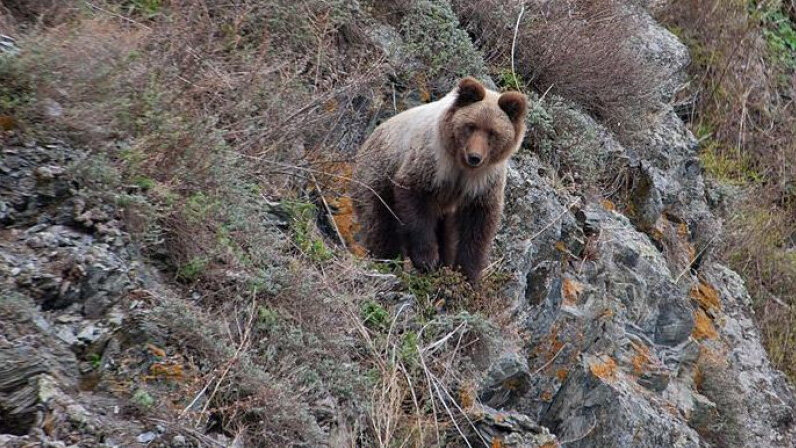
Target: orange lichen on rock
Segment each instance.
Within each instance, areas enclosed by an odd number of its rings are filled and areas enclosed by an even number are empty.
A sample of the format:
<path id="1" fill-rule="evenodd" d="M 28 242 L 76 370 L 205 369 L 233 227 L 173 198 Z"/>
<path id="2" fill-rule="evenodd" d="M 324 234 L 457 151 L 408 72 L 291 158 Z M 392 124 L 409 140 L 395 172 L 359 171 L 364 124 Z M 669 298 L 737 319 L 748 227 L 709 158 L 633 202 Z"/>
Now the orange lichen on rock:
<path id="1" fill-rule="evenodd" d="M 467 409 L 472 407 L 475 403 L 475 393 L 474 388 L 470 385 L 464 385 L 459 391 L 459 401 L 463 409 Z"/>
<path id="2" fill-rule="evenodd" d="M 567 370 L 563 368 L 557 370 L 555 375 L 556 377 L 559 381 L 563 381 L 567 378 L 568 374 Z"/>
<path id="3" fill-rule="evenodd" d="M 492 440 L 491 444 L 491 448 L 502 448 L 504 447 L 503 440 L 502 438 L 498 437 L 494 437 Z"/>
<path id="4" fill-rule="evenodd" d="M 614 315 L 614 311 L 610 308 L 606 308 L 599 314 L 598 318 L 601 320 L 608 320 L 612 319 Z"/>
<path id="5" fill-rule="evenodd" d="M 592 374 L 596 377 L 606 381 L 612 381 L 616 379 L 617 369 L 617 365 L 614 359 L 606 356 L 604 361 L 595 361 L 589 363 L 589 367 Z"/>
<path id="6" fill-rule="evenodd" d="M 562 283 L 562 294 L 564 301 L 564 305 L 575 305 L 581 292 L 583 291 L 583 285 L 575 281 L 565 277 Z"/>
<path id="7" fill-rule="evenodd" d="M 161 358 L 167 357 L 166 356 L 166 352 L 162 349 L 150 343 L 149 343 L 145 346 L 147 350 L 147 351 L 154 356 Z"/>
<path id="8" fill-rule="evenodd" d="M 362 257 L 366 255 L 366 250 L 356 240 L 356 235 L 359 230 L 360 226 L 355 217 L 353 203 L 352 199 L 347 196 L 342 196 L 337 198 L 328 199 L 329 205 L 334 208 L 333 217 L 335 223 L 350 252 L 358 256 Z"/>
<path id="9" fill-rule="evenodd" d="M 719 310 L 721 306 L 720 296 L 718 292 L 714 287 L 702 280 L 700 280 L 698 284 L 691 289 L 690 296 L 697 301 L 701 308 L 708 312 L 713 312 Z"/>
<path id="10" fill-rule="evenodd" d="M 560 445 L 557 443 L 553 441 L 549 442 L 548 442 L 538 448 L 558 448 Z"/>
<path id="11" fill-rule="evenodd" d="M 553 396 L 552 392 L 548 391 L 543 391 L 540 397 L 542 401 L 547 402 L 548 402 L 552 401 L 553 397 Z"/>
<path id="12" fill-rule="evenodd" d="M 330 113 L 337 111 L 339 108 L 339 102 L 335 99 L 334 98 L 329 100 L 324 103 L 324 110 Z"/>
<path id="13" fill-rule="evenodd" d="M 701 390 L 704 378 L 702 370 L 698 364 L 694 370 L 694 374 L 693 377 L 694 385 L 697 391 Z"/>
<path id="14" fill-rule="evenodd" d="M 664 236 L 665 236 L 663 231 L 660 227 L 654 226 L 656 227 L 651 228 L 649 232 L 649 236 L 655 241 L 659 241 L 663 240 Z"/>
<path id="15" fill-rule="evenodd" d="M 330 209 L 331 217 L 337 230 L 344 241 L 349 251 L 357 256 L 362 257 L 366 256 L 366 250 L 357 241 L 356 235 L 360 231 L 360 226 L 356 219 L 353 202 L 348 192 L 352 177 L 354 168 L 352 163 L 335 161 L 313 160 L 311 165 L 319 172 L 316 177 L 318 186 L 318 193 L 322 195 L 323 199 Z"/>
<path id="16" fill-rule="evenodd" d="M 641 375 L 646 367 L 652 360 L 652 356 L 650 351 L 648 347 L 644 345 L 632 343 L 631 344 L 636 354 L 632 357 L 631 362 L 633 366 L 633 373 L 637 375 Z"/>
<path id="17" fill-rule="evenodd" d="M 550 361 L 563 346 L 564 342 L 560 340 L 558 335 L 559 331 L 559 324 L 554 324 L 549 331 L 548 336 L 543 339 L 534 349 L 534 353 L 539 355 L 546 362 Z"/>
<path id="18" fill-rule="evenodd" d="M 687 224 L 680 222 L 680 219 L 671 215 L 663 214 L 656 222 L 654 226 L 649 232 L 651 237 L 662 245 L 663 252 L 670 265 L 670 269 L 674 272 L 679 272 L 687 269 L 694 263 L 697 254 L 695 248 L 690 240 L 690 234 Z"/>
<path id="19" fill-rule="evenodd" d="M 689 235 L 689 230 L 688 225 L 684 222 L 683 222 L 678 225 L 678 229 L 677 232 L 679 236 L 684 237 L 688 237 Z"/>
<path id="20" fill-rule="evenodd" d="M 417 83 L 420 99 L 423 103 L 427 103 L 431 101 L 432 97 L 431 96 L 431 92 L 428 86 L 428 83 L 426 78 L 422 73 L 418 73 L 415 77 L 415 82 Z"/>
<path id="21" fill-rule="evenodd" d="M 689 242 L 687 241 L 683 244 L 685 244 L 685 249 L 688 256 L 689 263 L 693 263 L 696 259 L 696 251 L 695 247 Z"/>
<path id="22" fill-rule="evenodd" d="M 600 204 L 604 207 L 603 208 L 609 211 L 616 211 L 616 206 L 611 200 L 607 199 L 604 199 L 600 200 Z"/>
<path id="23" fill-rule="evenodd" d="M 713 324 L 710 318 L 703 309 L 700 308 L 695 312 L 694 317 L 695 322 L 693 331 L 691 336 L 698 340 L 709 339 L 718 339 L 718 333 Z"/>
<path id="24" fill-rule="evenodd" d="M 0 115 L 0 130 L 7 131 L 14 130 L 17 126 L 17 122 L 13 117 L 6 115 Z"/>
<path id="25" fill-rule="evenodd" d="M 163 377 L 173 379 L 181 379 L 184 377 L 184 373 L 182 365 L 174 363 L 155 363 L 150 366 L 150 373 L 155 377 Z"/>

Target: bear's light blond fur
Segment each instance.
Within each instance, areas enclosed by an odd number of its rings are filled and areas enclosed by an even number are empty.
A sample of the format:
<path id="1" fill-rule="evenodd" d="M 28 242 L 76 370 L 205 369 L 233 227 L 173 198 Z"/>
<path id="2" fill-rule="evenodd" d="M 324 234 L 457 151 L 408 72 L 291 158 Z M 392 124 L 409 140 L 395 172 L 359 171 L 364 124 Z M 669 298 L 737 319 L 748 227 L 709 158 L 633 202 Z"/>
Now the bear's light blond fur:
<path id="1" fill-rule="evenodd" d="M 449 94 L 437 101 L 410 109 L 395 116 L 380 125 L 366 141 L 357 156 L 354 196 L 357 213 L 363 228 L 365 246 L 376 258 L 393 258 L 402 253 L 410 257 L 414 265 L 422 270 L 432 269 L 441 262 L 462 269 L 471 281 L 477 281 L 484 264 L 502 212 L 507 159 L 520 147 L 525 131 L 526 97 L 518 92 L 500 93 L 486 89 L 476 80 L 466 77 Z"/>

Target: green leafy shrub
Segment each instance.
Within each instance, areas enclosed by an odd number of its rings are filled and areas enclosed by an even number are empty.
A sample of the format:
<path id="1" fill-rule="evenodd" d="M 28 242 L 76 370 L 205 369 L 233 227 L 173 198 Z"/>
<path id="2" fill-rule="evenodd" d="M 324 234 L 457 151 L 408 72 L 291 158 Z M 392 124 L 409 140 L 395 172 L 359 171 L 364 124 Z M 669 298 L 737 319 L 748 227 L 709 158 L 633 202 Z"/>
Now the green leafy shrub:
<path id="1" fill-rule="evenodd" d="M 310 258 L 312 261 L 319 262 L 327 261 L 333 257 L 333 252 L 328 248 L 323 240 L 317 233 L 315 226 L 317 215 L 317 210 L 314 204 L 296 201 L 287 201 L 282 204 L 288 212 L 291 218 L 291 229 L 293 233 L 293 240 L 295 244 L 302 253 Z"/>

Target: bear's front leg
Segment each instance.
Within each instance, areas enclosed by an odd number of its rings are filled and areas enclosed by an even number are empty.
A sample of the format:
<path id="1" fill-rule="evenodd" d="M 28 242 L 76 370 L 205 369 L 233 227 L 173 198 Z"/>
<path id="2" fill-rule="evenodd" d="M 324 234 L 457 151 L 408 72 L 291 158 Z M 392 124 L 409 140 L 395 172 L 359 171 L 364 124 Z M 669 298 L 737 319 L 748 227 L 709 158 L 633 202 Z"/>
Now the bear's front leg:
<path id="1" fill-rule="evenodd" d="M 427 272 L 436 268 L 439 263 L 439 249 L 436 233 L 437 216 L 433 213 L 433 208 L 431 204 L 431 199 L 424 194 L 402 186 L 395 186 L 394 193 L 396 212 L 402 223 L 398 225 L 400 226 L 404 249 L 415 267 L 422 272 Z"/>
<path id="2" fill-rule="evenodd" d="M 459 209 L 457 215 L 459 223 L 458 234 L 459 239 L 456 256 L 456 264 L 465 275 L 471 284 L 476 284 L 480 279 L 481 274 L 487 263 L 490 248 L 495 236 L 502 211 L 502 201 L 491 201 L 486 198 L 479 199 Z"/>

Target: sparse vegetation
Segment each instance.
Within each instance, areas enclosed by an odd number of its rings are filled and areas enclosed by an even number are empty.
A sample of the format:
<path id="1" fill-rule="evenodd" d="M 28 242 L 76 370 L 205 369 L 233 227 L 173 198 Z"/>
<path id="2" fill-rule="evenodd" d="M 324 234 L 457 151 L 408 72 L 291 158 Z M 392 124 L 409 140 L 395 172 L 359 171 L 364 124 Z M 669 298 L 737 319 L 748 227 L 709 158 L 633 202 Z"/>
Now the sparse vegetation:
<path id="1" fill-rule="evenodd" d="M 291 229 L 293 233 L 293 240 L 297 248 L 306 256 L 311 260 L 315 262 L 321 262 L 329 260 L 334 254 L 327 247 L 320 235 L 318 235 L 315 229 L 315 224 L 317 220 L 317 212 L 315 204 L 295 201 L 296 202 L 284 202 L 282 207 L 285 207 L 291 219 Z"/>
<path id="2" fill-rule="evenodd" d="M 624 1 L 527 2 L 518 32 L 515 59 L 510 56 L 518 3 L 495 0 L 455 1 L 240 0 L 235 2 L 140 0 L 11 1 L 0 4 L 0 26 L 10 27 L 21 50 L 15 57 L 0 55 L 0 132 L 9 116 L 20 135 L 66 141 L 92 152 L 67 168 L 79 201 L 110 203 L 144 256 L 170 280 L 167 290 L 134 290 L 124 297 L 130 316 L 118 332 L 126 342 L 147 335 L 170 347 L 154 355 L 136 345 L 119 347 L 125 357 L 147 367 L 135 371 L 133 361 L 105 368 L 94 351 L 83 360 L 111 380 L 138 414 L 165 416 L 196 434 L 221 434 L 245 446 L 323 446 L 333 435 L 336 446 L 395 447 L 453 446 L 469 430 L 468 411 L 478 400 L 472 385 L 489 367 L 482 362 L 494 345 L 525 336 L 504 324 L 512 310 L 503 290 L 508 280 L 500 259 L 488 268 L 481 286 L 474 290 L 457 271 L 444 269 L 425 275 L 405 268 L 401 260 L 377 263 L 353 257 L 357 225 L 338 214 L 352 212 L 344 187 L 350 180 L 350 159 L 365 134 L 396 110 L 431 100 L 450 89 L 454 77 L 492 75 L 500 89 L 531 90 L 530 133 L 545 164 L 560 172 L 554 182 L 579 195 L 599 186 L 601 171 L 609 164 L 590 150 L 599 140 L 561 98 L 574 101 L 623 137 L 633 133 L 660 104 L 661 77 L 624 44 L 642 26 Z M 796 202 L 790 165 L 792 111 L 779 94 L 786 71 L 750 71 L 738 79 L 719 70 L 740 57 L 723 46 L 734 34 L 714 36 L 694 17 L 672 15 L 672 27 L 693 49 L 696 98 L 691 126 L 701 141 L 703 165 L 714 178 L 761 194 L 766 202 L 746 205 L 732 218 L 727 259 L 751 281 L 772 360 L 783 369 L 794 365 L 796 340 L 793 298 L 796 270 L 789 216 Z M 778 67 L 792 67 L 793 23 L 774 3 L 731 10 L 753 19 L 760 41 L 749 47 Z M 752 93 L 739 95 L 741 85 L 763 73 Z M 706 395 L 725 386 L 720 377 L 702 386 Z M 549 358 L 551 365 L 563 350 L 564 342 Z M 383 48 L 399 45 L 385 58 Z"/>
<path id="3" fill-rule="evenodd" d="M 361 32 L 366 13 L 349 1 L 245 1 L 223 7 L 196 1 L 135 0 L 122 2 L 97 1 L 84 8 L 76 2 L 12 6 L 12 18 L 33 27 L 17 42 L 24 51 L 1 64 L 3 113 L 11 114 L 32 134 L 62 138 L 93 148 L 94 153 L 73 171 L 96 191 L 110 192 L 143 251 L 179 281 L 174 285 L 207 310 L 201 313 L 175 298 L 158 297 L 159 310 L 148 318 L 169 328 L 171 343 L 183 346 L 178 370 L 169 364 L 163 372 L 190 376 L 191 381 L 172 381 L 167 396 L 141 373 L 142 384 L 126 389 L 130 400 L 143 414 L 161 405 L 184 409 L 183 415 L 210 432 L 241 433 L 249 446 L 316 445 L 322 436 L 314 403 L 324 402 L 349 408 L 370 401 L 369 420 L 352 419 L 340 440 L 371 446 L 395 446 L 396 440 L 424 447 L 428 441 L 452 437 L 446 424 L 461 416 L 444 410 L 459 380 L 467 376 L 465 356 L 483 346 L 478 336 L 490 325 L 475 315 L 438 313 L 441 306 L 470 309 L 458 296 L 466 284 L 457 273 L 426 277 L 385 267 L 400 280 L 400 292 L 416 299 L 416 308 L 401 310 L 375 296 L 378 282 L 362 280 L 363 266 L 338 250 L 338 236 L 321 225 L 336 202 L 322 203 L 316 192 L 341 194 L 340 179 L 327 168 L 351 155 L 383 101 L 375 91 L 387 78 L 378 51 Z M 402 10 L 405 57 L 427 68 L 405 71 L 406 90 L 427 89 L 429 95 L 446 91 L 453 76 L 484 73 L 483 63 L 447 3 L 428 1 Z M 50 100 L 58 103 L 62 113 L 42 119 L 42 106 Z M 190 400 L 204 389 L 203 401 L 190 407 Z M 57 12 L 50 21 L 36 22 L 34 18 Z M 431 46 L 454 39 L 455 48 Z M 464 350 L 453 342 L 466 341 Z"/>
<path id="4" fill-rule="evenodd" d="M 713 408 L 701 403 L 694 416 L 693 427 L 701 434 L 712 447 L 741 446 L 745 443 L 743 429 L 739 420 L 744 403 L 740 401 L 735 391 L 738 386 L 728 369 L 727 364 L 722 354 L 713 352 L 709 349 L 702 349 L 697 363 L 696 382 L 697 390 L 712 402 Z"/>
<path id="5" fill-rule="evenodd" d="M 796 380 L 796 346 L 791 329 L 796 325 L 796 265 L 793 217 L 796 212 L 796 166 L 791 162 L 796 156 L 796 116 L 792 99 L 794 95 L 794 44 L 794 23 L 788 13 L 788 2 L 735 0 L 721 3 L 723 14 L 710 14 L 720 3 L 712 1 L 676 0 L 661 14 L 661 18 L 691 49 L 690 81 L 679 94 L 691 129 L 700 139 L 700 156 L 708 177 L 717 182 L 731 184 L 741 189 L 742 195 L 731 208 L 725 224 L 729 233 L 723 244 L 722 254 L 732 268 L 742 274 L 755 301 L 758 321 L 766 338 L 767 348 L 775 364 Z"/>
<path id="6" fill-rule="evenodd" d="M 550 92 L 572 100 L 594 114 L 621 136 L 630 134 L 646 123 L 661 101 L 661 85 L 663 81 L 660 70 L 642 59 L 638 51 L 629 46 L 633 36 L 641 32 L 643 26 L 632 6 L 620 1 L 604 1 L 582 0 L 562 2 L 525 1 L 523 13 L 520 17 L 520 5 L 498 0 L 485 0 L 476 2 L 452 1 L 457 12 L 470 32 L 487 52 L 487 64 L 496 67 L 510 67 L 513 60 L 518 75 L 539 92 Z M 521 24 L 515 42 L 513 26 L 519 17 Z M 513 42 L 515 54 L 511 55 Z"/>

